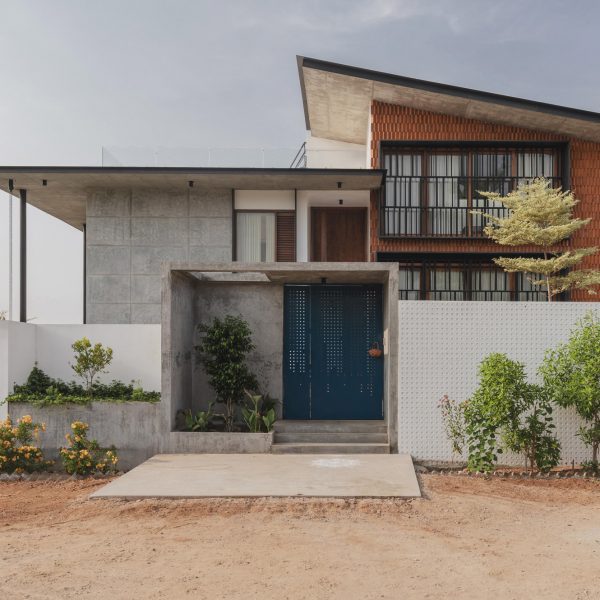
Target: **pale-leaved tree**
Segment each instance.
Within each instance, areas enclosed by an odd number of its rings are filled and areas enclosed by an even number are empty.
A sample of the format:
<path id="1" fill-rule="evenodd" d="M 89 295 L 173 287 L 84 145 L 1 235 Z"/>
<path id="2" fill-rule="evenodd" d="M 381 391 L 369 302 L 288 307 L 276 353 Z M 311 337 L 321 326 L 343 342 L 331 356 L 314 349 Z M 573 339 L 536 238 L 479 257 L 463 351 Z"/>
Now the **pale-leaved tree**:
<path id="1" fill-rule="evenodd" d="M 596 293 L 595 286 L 600 285 L 600 271 L 589 269 L 572 270 L 586 257 L 596 253 L 598 249 L 594 247 L 558 251 L 555 245 L 564 241 L 590 222 L 589 218 L 582 219 L 573 217 L 573 210 L 578 202 L 572 192 L 552 187 L 551 182 L 544 178 L 537 178 L 529 182 L 524 182 L 506 196 L 493 192 L 478 192 L 494 203 L 499 203 L 508 209 L 507 217 L 499 217 L 480 211 L 471 211 L 488 219 L 484 231 L 487 236 L 502 245 L 511 246 L 533 245 L 541 248 L 544 257 L 502 257 L 493 260 L 507 272 L 520 272 L 534 276 L 529 278 L 534 285 L 545 286 L 549 301 L 556 295 L 570 289 L 584 289 L 592 294 Z"/>

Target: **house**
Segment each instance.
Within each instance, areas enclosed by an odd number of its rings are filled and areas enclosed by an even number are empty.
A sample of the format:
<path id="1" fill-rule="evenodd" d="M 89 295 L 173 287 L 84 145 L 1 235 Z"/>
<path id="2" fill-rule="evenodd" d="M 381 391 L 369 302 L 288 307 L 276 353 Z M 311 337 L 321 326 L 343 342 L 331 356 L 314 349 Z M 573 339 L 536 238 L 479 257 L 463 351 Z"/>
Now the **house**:
<path id="1" fill-rule="evenodd" d="M 26 321 L 26 202 L 83 231 L 85 256 L 83 324 L 131 327 L 142 325 L 159 328 L 162 347 L 162 406 L 152 432 L 137 441 L 154 451 L 207 451 L 206 444 L 175 432 L 176 410 L 206 406 L 211 393 L 190 355 L 197 340 L 196 324 L 226 313 L 239 313 L 251 323 L 257 348 L 253 364 L 271 394 L 283 400 L 275 448 L 279 451 L 397 451 L 402 392 L 397 357 L 402 354 L 398 309 L 407 300 L 498 301 L 545 301 L 544 293 L 520 275 L 507 275 L 491 261 L 500 254 L 497 246 L 484 237 L 482 219 L 470 212 L 475 208 L 502 215 L 502 209 L 480 195 L 481 191 L 509 192 L 520 182 L 540 175 L 576 193 L 579 213 L 596 219 L 569 241 L 571 247 L 593 246 L 598 238 L 600 178 L 600 114 L 299 57 L 298 66 L 308 137 L 290 168 L 0 167 L 0 188 L 21 199 L 21 321 Z M 510 252 L 535 256 L 537 248 L 511 248 Z M 586 301 L 582 292 L 574 292 L 568 300 Z M 589 257 L 586 266 L 598 266 L 598 257 Z M 554 309 L 574 314 L 570 307 Z"/>

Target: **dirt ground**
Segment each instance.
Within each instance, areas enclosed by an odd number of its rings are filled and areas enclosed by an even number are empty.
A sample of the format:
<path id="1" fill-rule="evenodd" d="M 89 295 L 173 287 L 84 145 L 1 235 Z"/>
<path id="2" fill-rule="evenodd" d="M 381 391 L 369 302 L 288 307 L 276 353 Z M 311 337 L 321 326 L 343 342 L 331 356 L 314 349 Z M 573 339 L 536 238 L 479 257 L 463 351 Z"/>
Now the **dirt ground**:
<path id="1" fill-rule="evenodd" d="M 428 598 L 487 599 L 600 599 L 600 483 L 586 480 L 521 481 L 426 475 L 420 480 L 426 497 L 416 500 L 225 499 L 140 501 L 88 500 L 86 496 L 104 482 L 0 482 L 0 598 L 21 599 L 78 598 L 135 599 L 173 598 L 226 599 L 424 599 Z"/>

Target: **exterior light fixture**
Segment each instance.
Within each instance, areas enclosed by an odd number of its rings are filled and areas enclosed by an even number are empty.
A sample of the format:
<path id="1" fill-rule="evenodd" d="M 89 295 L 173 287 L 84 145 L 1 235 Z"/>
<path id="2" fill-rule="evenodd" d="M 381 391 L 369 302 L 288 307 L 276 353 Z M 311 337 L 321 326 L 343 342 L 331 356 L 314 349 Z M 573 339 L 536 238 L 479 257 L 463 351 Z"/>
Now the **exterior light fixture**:
<path id="1" fill-rule="evenodd" d="M 339 205 L 343 205 L 343 199 L 340 198 L 338 201 L 339 203 Z"/>
<path id="2" fill-rule="evenodd" d="M 340 181 L 341 182 L 337 182 L 337 188 L 340 189 L 342 188 L 342 182 Z"/>
<path id="3" fill-rule="evenodd" d="M 14 189 L 14 182 L 12 178 L 8 180 L 8 187 L 10 192 L 12 192 Z"/>
<path id="4" fill-rule="evenodd" d="M 45 179 L 42 180 L 42 185 L 45 186 L 47 186 L 47 180 Z"/>
<path id="5" fill-rule="evenodd" d="M 188 180 L 188 185 L 191 189 L 194 185 L 194 181 L 190 180 L 189 182 Z"/>

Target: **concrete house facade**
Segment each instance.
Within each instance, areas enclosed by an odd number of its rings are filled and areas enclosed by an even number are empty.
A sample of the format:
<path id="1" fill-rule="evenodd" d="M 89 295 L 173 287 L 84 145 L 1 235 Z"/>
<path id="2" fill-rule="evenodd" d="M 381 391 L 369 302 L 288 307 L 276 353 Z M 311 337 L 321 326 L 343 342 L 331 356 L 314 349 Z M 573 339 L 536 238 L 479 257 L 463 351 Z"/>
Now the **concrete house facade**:
<path id="1" fill-rule="evenodd" d="M 499 249 L 482 235 L 482 223 L 469 212 L 476 207 L 501 214 L 477 193 L 482 190 L 508 192 L 521 181 L 542 175 L 577 193 L 580 215 L 598 217 L 600 114 L 486 93 L 299 57 L 298 65 L 308 138 L 289 168 L 113 167 L 0 167 L 0 188 L 21 199 L 21 321 L 26 321 L 27 241 L 26 204 L 31 204 L 83 231 L 85 259 L 83 328 L 117 327 L 116 346 L 140 327 L 154 332 L 160 358 L 161 404 L 145 411 L 137 440 L 131 441 L 132 463 L 156 451 L 219 451 L 408 452 L 432 458 L 444 458 L 440 445 L 422 441 L 442 436 L 439 418 L 429 414 L 431 399 L 423 395 L 430 372 L 444 372 L 448 362 L 411 364 L 428 342 L 427 322 L 439 319 L 439 310 L 423 300 L 440 300 L 448 317 L 448 331 L 436 343 L 441 346 L 475 314 L 484 321 L 500 311 L 524 323 L 534 314 L 545 319 L 542 308 L 519 309 L 520 301 L 545 300 L 544 294 L 523 278 L 507 275 L 492 264 Z M 264 391 L 282 400 L 274 442 L 207 441 L 207 437 L 175 431 L 177 410 L 205 408 L 213 397 L 202 370 L 194 361 L 193 347 L 198 343 L 197 325 L 226 314 L 239 314 L 250 323 L 257 349 L 250 360 Z M 566 327 L 589 306 L 565 301 L 556 312 Z M 25 338 L 10 323 L 0 342 L 0 359 Z M 568 242 L 571 247 L 594 245 L 598 219 Z M 118 436 L 124 415 L 103 411 L 106 438 Z M 41 351 L 37 333 L 22 354 L 25 362 L 47 355 L 48 331 Z M 8 366 L 3 387 L 8 390 L 24 371 Z M 536 248 L 510 248 L 513 253 L 536 255 Z M 428 395 L 449 391 L 443 381 Z M 584 301 L 589 297 L 576 293 L 564 300 Z M 407 348 L 407 339 L 422 346 Z"/>

